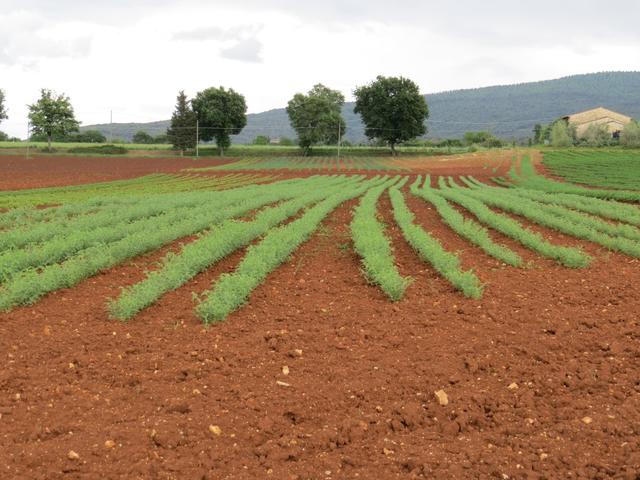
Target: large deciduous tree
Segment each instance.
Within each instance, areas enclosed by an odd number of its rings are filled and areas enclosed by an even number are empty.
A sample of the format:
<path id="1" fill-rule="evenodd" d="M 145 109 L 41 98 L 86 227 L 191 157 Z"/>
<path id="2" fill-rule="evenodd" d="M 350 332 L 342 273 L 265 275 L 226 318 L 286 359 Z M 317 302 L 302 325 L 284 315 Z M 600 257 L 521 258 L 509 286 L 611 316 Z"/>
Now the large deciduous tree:
<path id="1" fill-rule="evenodd" d="M 379 76 L 369 85 L 359 87 L 355 90 L 356 104 L 354 112 L 360 114 L 365 127 L 365 133 L 368 138 L 381 140 L 390 146 L 392 154 L 396 155 L 395 145 L 425 134 L 427 130 L 424 122 L 430 114 L 424 96 L 420 94 L 418 86 L 411 80 L 401 77 L 389 77 Z"/>
<path id="2" fill-rule="evenodd" d="M 63 94 L 57 94 L 47 89 L 42 89 L 40 99 L 35 103 L 28 106 L 29 110 L 28 118 L 31 124 L 31 130 L 35 135 L 42 134 L 46 135 L 48 143 L 48 149 L 51 150 L 51 140 L 54 135 L 59 135 L 64 136 L 70 132 L 74 132 L 78 131 L 79 123 L 75 118 L 74 111 L 69 98 Z"/>
<path id="3" fill-rule="evenodd" d="M 244 96 L 230 89 L 212 87 L 199 92 L 191 102 L 199 123 L 199 139 L 210 141 L 215 139 L 220 155 L 224 155 L 224 150 L 231 145 L 230 135 L 238 135 L 246 125 L 246 114 L 247 108 Z"/>
<path id="4" fill-rule="evenodd" d="M 336 142 L 340 134 L 344 134 L 347 125 L 341 114 L 341 109 L 344 103 L 344 95 L 339 91 L 330 89 L 321 84 L 317 84 L 306 95 L 298 93 L 288 102 L 287 111 L 292 127 L 297 132 L 299 144 L 307 156 L 310 151 L 311 146 L 318 143 L 331 144 Z"/>
<path id="5" fill-rule="evenodd" d="M 184 91 L 180 91 L 177 97 L 176 107 L 172 115 L 170 127 L 167 131 L 168 140 L 177 151 L 178 149 L 183 156 L 184 151 L 195 148 L 197 142 L 196 135 L 196 127 L 197 117 Z"/>

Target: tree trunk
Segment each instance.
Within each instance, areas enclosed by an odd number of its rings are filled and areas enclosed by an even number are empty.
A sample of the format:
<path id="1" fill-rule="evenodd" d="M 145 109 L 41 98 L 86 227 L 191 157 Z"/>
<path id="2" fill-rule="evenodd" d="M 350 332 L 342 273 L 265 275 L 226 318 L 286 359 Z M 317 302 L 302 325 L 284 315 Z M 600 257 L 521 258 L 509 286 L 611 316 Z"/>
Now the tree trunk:
<path id="1" fill-rule="evenodd" d="M 397 152 L 395 148 L 395 143 L 391 142 L 393 143 L 390 143 L 390 147 L 393 158 L 397 156 Z"/>
<path id="2" fill-rule="evenodd" d="M 52 150 L 51 144 L 52 142 L 52 135 L 50 132 L 47 137 L 48 139 L 48 151 L 51 152 Z"/>
<path id="3" fill-rule="evenodd" d="M 219 153 L 221 157 L 224 156 L 224 149 L 223 147 L 219 147 Z"/>

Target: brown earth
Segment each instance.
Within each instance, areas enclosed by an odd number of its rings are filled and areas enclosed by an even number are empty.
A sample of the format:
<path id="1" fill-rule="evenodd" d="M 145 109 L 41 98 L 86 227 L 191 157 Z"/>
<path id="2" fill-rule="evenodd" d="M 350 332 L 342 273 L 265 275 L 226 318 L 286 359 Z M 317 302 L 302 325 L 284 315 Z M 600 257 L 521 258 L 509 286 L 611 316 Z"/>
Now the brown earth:
<path id="1" fill-rule="evenodd" d="M 0 190 L 7 190 L 72 185 L 132 178 L 153 173 L 176 173 L 186 168 L 208 167 L 228 163 L 230 159 L 203 158 L 199 159 L 174 157 L 160 158 L 141 157 L 103 156 L 88 157 L 72 156 L 39 155 L 27 158 L 23 155 L 0 155 Z"/>
<path id="2" fill-rule="evenodd" d="M 205 328 L 193 314 L 192 292 L 203 292 L 221 273 L 232 271 L 244 253 L 237 252 L 124 324 L 107 319 L 105 299 L 117 295 L 120 287 L 134 283 L 168 251 L 179 249 L 179 242 L 105 272 L 70 289 L 53 293 L 34 305 L 0 315 L 0 354 L 5 362 L 0 374 L 0 479 L 114 478 L 199 479 L 353 479 L 430 478 L 565 479 L 637 478 L 640 466 L 640 358 L 638 326 L 640 262 L 537 227 L 553 242 L 581 246 L 596 258 L 590 269 L 571 270 L 545 260 L 497 234 L 493 236 L 519 252 L 528 263 L 525 269 L 507 267 L 464 241 L 440 222 L 436 212 L 418 198 L 406 197 L 419 222 L 460 256 L 464 268 L 473 268 L 486 286 L 483 300 L 466 300 L 414 254 L 393 224 L 386 195 L 380 204 L 401 272 L 414 278 L 404 300 L 393 304 L 363 278 L 350 242 L 348 227 L 354 202 L 346 203 L 327 218 L 321 229 L 251 295 L 250 303 L 221 323 Z M 434 392 L 444 390 L 449 404 L 441 405 Z"/>

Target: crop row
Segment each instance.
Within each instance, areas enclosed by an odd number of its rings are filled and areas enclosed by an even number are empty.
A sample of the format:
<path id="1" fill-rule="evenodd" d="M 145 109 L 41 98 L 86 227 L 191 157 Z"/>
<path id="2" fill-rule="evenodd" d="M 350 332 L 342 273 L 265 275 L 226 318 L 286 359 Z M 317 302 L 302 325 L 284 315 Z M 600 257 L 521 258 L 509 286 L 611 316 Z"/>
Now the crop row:
<path id="1" fill-rule="evenodd" d="M 472 271 L 465 271 L 461 269 L 459 258 L 454 254 L 445 250 L 439 241 L 414 222 L 415 217 L 406 204 L 403 193 L 397 186 L 390 188 L 389 193 L 392 205 L 394 217 L 406 240 L 424 261 L 429 263 L 446 279 L 456 288 L 460 290 L 466 297 L 478 298 L 482 295 L 483 287 L 480 281 Z"/>
<path id="2" fill-rule="evenodd" d="M 134 179 L 85 185 L 0 192 L 0 208 L 12 208 L 28 206 L 65 204 L 85 201 L 96 196 L 113 196 L 142 195 L 202 190 L 219 190 L 247 185 L 261 181 L 273 180 L 273 177 L 263 178 L 257 175 L 243 175 L 239 174 L 216 177 L 193 175 L 182 175 L 154 174 Z"/>
<path id="3" fill-rule="evenodd" d="M 522 260 L 519 255 L 507 247 L 496 243 L 492 240 L 487 229 L 474 220 L 465 218 L 462 214 L 449 204 L 447 200 L 439 194 L 437 190 L 429 188 L 431 178 L 427 175 L 423 189 L 418 188 L 418 180 L 411 188 L 411 192 L 415 195 L 422 198 L 435 207 L 444 222 L 462 237 L 480 248 L 488 254 L 505 263 L 514 266 L 522 266 Z"/>
<path id="4" fill-rule="evenodd" d="M 212 203 L 174 222 L 151 229 L 142 230 L 106 245 L 100 243 L 80 251 L 60 263 L 45 266 L 41 268 L 25 270 L 11 277 L 0 289 L 0 309 L 7 310 L 17 305 L 32 303 L 45 294 L 58 289 L 72 286 L 80 281 L 130 258 L 158 248 L 168 242 L 197 233 L 213 226 L 227 219 L 244 215 L 262 206 L 288 198 L 292 195 L 291 188 L 283 188 L 278 182 L 269 186 L 269 190 L 258 196 L 248 196 L 243 200 L 224 205 Z M 309 180 L 300 181 L 302 189 L 310 187 Z"/>
<path id="5" fill-rule="evenodd" d="M 533 166 L 529 157 L 525 155 L 520 162 L 520 172 L 519 176 L 513 169 L 510 173 L 510 178 L 517 186 L 529 189 L 540 190 L 551 193 L 562 193 L 579 195 L 596 198 L 629 202 L 640 202 L 640 191 L 603 189 L 587 188 L 577 185 L 560 182 L 553 180 L 538 174 Z M 507 185 L 503 179 L 500 183 Z"/>
<path id="6" fill-rule="evenodd" d="M 259 211 L 251 221 L 228 220 L 210 230 L 195 241 L 184 246 L 178 254 L 169 254 L 163 260 L 160 268 L 147 274 L 145 279 L 122 291 L 117 299 L 109 303 L 109 310 L 112 317 L 123 320 L 133 317 L 136 313 L 152 304 L 165 293 L 181 286 L 196 275 L 237 250 L 247 245 L 272 228 L 298 213 L 302 209 L 335 193 L 338 189 L 348 188 L 361 179 L 356 178 L 340 183 L 328 182 L 321 188 L 317 188 L 308 193 L 275 206 L 267 207 Z"/>
<path id="7" fill-rule="evenodd" d="M 571 236 L 599 244 L 609 249 L 621 252 L 636 257 L 640 257 L 640 243 L 636 240 L 628 237 L 640 236 L 640 232 L 635 227 L 628 225 L 611 224 L 593 216 L 587 215 L 560 206 L 546 204 L 527 199 L 510 193 L 509 189 L 489 188 L 479 188 L 475 189 L 463 188 L 456 189 L 465 195 L 507 212 L 519 215 L 541 225 Z"/>
<path id="8" fill-rule="evenodd" d="M 590 262 L 590 257 L 578 249 L 551 244 L 539 234 L 525 227 L 516 220 L 490 209 L 484 202 L 464 194 L 467 189 L 457 188 L 449 188 L 446 184 L 444 177 L 439 177 L 439 195 L 461 206 L 473 214 L 480 222 L 513 239 L 529 249 L 545 257 L 555 260 L 568 267 L 575 268 L 586 267 Z"/>
<path id="9" fill-rule="evenodd" d="M 365 275 L 372 283 L 377 284 L 390 299 L 396 301 L 401 299 L 411 279 L 401 276 L 395 264 L 391 244 L 384 232 L 384 225 L 376 218 L 377 210 L 376 206 L 379 198 L 385 190 L 398 181 L 396 177 L 378 187 L 370 189 L 361 199 L 358 207 L 354 210 L 353 217 L 350 227 L 355 250 L 361 258 Z"/>
<path id="10" fill-rule="evenodd" d="M 355 198 L 361 195 L 369 188 L 378 184 L 379 180 L 370 180 L 361 185 L 353 185 L 348 187 L 320 202 L 305 212 L 303 216 L 296 220 L 283 226 L 270 230 L 259 243 L 248 248 L 246 254 L 234 272 L 230 274 L 223 274 L 215 284 L 211 290 L 204 293 L 200 302 L 196 309 L 198 315 L 207 323 L 221 320 L 244 303 L 252 291 L 263 282 L 267 275 L 285 261 L 295 249 L 308 239 L 327 215 L 345 201 Z"/>

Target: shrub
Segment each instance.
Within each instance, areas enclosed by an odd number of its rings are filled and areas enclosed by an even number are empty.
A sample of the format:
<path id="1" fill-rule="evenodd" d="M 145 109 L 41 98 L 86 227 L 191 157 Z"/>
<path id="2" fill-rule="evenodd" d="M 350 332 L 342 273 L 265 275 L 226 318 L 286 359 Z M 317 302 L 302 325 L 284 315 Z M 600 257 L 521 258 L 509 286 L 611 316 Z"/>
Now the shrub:
<path id="1" fill-rule="evenodd" d="M 561 148 L 564 147 L 570 147 L 573 143 L 569 131 L 567 123 L 563 121 L 557 121 L 551 129 L 551 142 L 552 146 Z"/>
<path id="2" fill-rule="evenodd" d="M 92 154 L 115 155 L 120 155 L 127 154 L 128 150 L 122 146 L 110 145 L 99 145 L 101 146 L 89 147 L 77 147 L 69 149 L 67 153 L 78 154 Z"/>
<path id="3" fill-rule="evenodd" d="M 640 148 L 640 124 L 634 120 L 625 126 L 621 133 L 620 138 L 620 142 L 623 146 L 633 148 Z"/>

